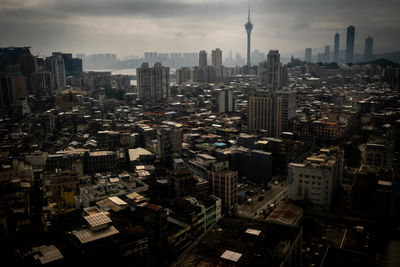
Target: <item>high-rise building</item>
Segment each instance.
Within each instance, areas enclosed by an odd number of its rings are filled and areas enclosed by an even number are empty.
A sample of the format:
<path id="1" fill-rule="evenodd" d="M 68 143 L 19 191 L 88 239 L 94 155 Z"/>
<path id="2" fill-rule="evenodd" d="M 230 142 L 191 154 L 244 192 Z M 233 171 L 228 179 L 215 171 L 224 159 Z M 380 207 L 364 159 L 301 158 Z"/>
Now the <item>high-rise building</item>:
<path id="1" fill-rule="evenodd" d="M 255 49 L 252 53 L 251 57 L 252 59 L 253 64 L 256 65 L 257 63 L 257 65 L 261 62 L 265 60 L 265 53 L 261 52 L 257 49 Z"/>
<path id="2" fill-rule="evenodd" d="M 259 77 L 259 82 L 267 86 L 268 89 L 273 92 L 279 89 L 283 86 L 287 85 L 287 71 L 286 67 L 281 65 L 280 60 L 280 55 L 278 50 L 270 50 L 267 56 L 267 61 L 259 63 L 258 75 Z"/>
<path id="3" fill-rule="evenodd" d="M 317 61 L 318 63 L 322 63 L 324 60 L 324 54 L 320 53 L 318 53 L 317 56 Z"/>
<path id="4" fill-rule="evenodd" d="M 334 62 L 338 63 L 339 53 L 339 41 L 340 37 L 338 33 L 336 33 L 334 39 L 334 53 L 333 60 Z"/>
<path id="5" fill-rule="evenodd" d="M 65 63 L 61 52 L 53 52 L 52 56 L 46 58 L 46 64 L 47 70 L 51 72 L 54 75 L 55 79 L 55 84 L 58 90 L 59 89 L 63 89 L 67 86 L 66 85 Z"/>
<path id="6" fill-rule="evenodd" d="M 309 62 L 308 63 L 312 62 L 312 49 L 310 48 L 306 48 L 305 51 L 305 62 Z"/>
<path id="7" fill-rule="evenodd" d="M 72 58 L 72 54 L 70 53 L 63 53 L 62 55 L 64 60 L 65 68 L 65 73 L 66 77 L 73 76 L 80 76 L 83 72 L 82 63 L 82 59 L 80 58 Z"/>
<path id="8" fill-rule="evenodd" d="M 351 26 L 348 26 L 347 31 L 346 50 L 346 56 L 345 63 L 353 63 L 354 50 L 355 34 L 355 28 L 353 25 L 349 25 Z"/>
<path id="9" fill-rule="evenodd" d="M 270 50 L 267 56 L 268 70 L 267 80 L 267 84 L 274 90 L 278 89 L 279 87 L 279 75 L 280 59 L 280 55 L 278 51 L 279 50 Z"/>
<path id="10" fill-rule="evenodd" d="M 202 67 L 207 67 L 207 52 L 203 50 L 202 49 L 199 53 L 199 66 Z"/>
<path id="11" fill-rule="evenodd" d="M 0 108 L 3 109 L 7 109 L 11 106 L 16 104 L 16 94 L 15 90 L 14 81 L 12 77 L 10 76 L 0 76 Z"/>
<path id="12" fill-rule="evenodd" d="M 365 41 L 365 45 L 364 60 L 366 62 L 372 61 L 373 59 L 373 38 L 369 36 Z"/>
<path id="13" fill-rule="evenodd" d="M 177 128 L 167 127 L 165 128 L 161 128 L 157 133 L 157 152 L 160 159 L 162 163 L 168 165 L 172 164 L 172 160 L 173 154 L 179 155 L 181 151 L 182 147 L 182 128 Z"/>
<path id="14" fill-rule="evenodd" d="M 27 91 L 32 94 L 31 74 L 38 70 L 37 64 L 36 57 L 32 55 L 23 55 L 20 60 L 21 60 L 21 70 L 22 74 L 26 79 L 26 83 Z"/>
<path id="15" fill-rule="evenodd" d="M 296 92 L 295 90 L 291 90 L 287 87 L 285 87 L 285 88 L 281 90 L 276 92 L 276 94 L 281 96 L 282 98 L 282 131 L 292 131 L 294 130 L 289 128 L 289 122 L 296 117 Z"/>
<path id="16" fill-rule="evenodd" d="M 141 67 L 136 69 L 137 75 L 137 84 L 140 101 L 158 101 L 167 99 L 170 95 L 170 84 L 169 86 L 170 74 L 169 67 L 164 67 L 159 63 L 155 63 L 153 68 L 149 68 L 148 63 L 143 63 Z"/>
<path id="17" fill-rule="evenodd" d="M 288 73 L 287 66 L 285 65 L 280 64 L 279 69 L 279 87 L 277 88 L 281 89 L 283 86 L 287 86 L 288 84 Z"/>
<path id="18" fill-rule="evenodd" d="M 226 89 L 216 89 L 212 94 L 211 105 L 211 109 L 213 113 L 226 113 L 233 112 L 235 107 L 234 104 L 233 94 L 232 90 Z"/>
<path id="19" fill-rule="evenodd" d="M 253 28 L 253 25 L 250 20 L 250 9 L 249 7 L 248 14 L 248 21 L 245 25 L 245 27 L 247 34 L 247 66 L 250 67 L 251 65 L 251 61 L 250 56 L 251 56 L 250 52 L 251 48 L 250 44 L 251 32 Z"/>
<path id="20" fill-rule="evenodd" d="M 325 46 L 324 59 L 324 63 L 329 63 L 330 57 L 330 46 L 328 45 Z"/>
<path id="21" fill-rule="evenodd" d="M 215 68 L 220 68 L 222 65 L 222 51 L 218 48 L 215 49 L 217 50 L 212 50 L 212 66 Z"/>
<path id="22" fill-rule="evenodd" d="M 279 138 L 281 134 L 282 120 L 282 96 L 264 91 L 257 91 L 253 92 L 249 95 L 248 106 L 248 131 L 260 130 L 264 130 L 271 137 Z"/>
<path id="23" fill-rule="evenodd" d="M 51 72 L 44 71 L 42 72 L 36 72 L 31 75 L 32 91 L 33 94 L 38 97 L 51 95 L 54 87 L 54 80 L 52 74 L 51 76 Z"/>

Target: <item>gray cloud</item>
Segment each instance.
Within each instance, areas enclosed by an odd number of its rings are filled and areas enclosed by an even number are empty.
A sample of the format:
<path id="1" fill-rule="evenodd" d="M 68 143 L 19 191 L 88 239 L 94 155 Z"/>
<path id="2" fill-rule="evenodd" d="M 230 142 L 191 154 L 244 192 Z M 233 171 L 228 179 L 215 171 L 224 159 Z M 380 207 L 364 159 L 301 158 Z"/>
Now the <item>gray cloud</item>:
<path id="1" fill-rule="evenodd" d="M 243 26 L 247 18 L 247 1 L 239 0 L 206 1 L 194 0 L 84 0 L 70 0 L 66 1 L 52 0 L 2 0 L 0 4 L 0 31 L 2 35 L 0 46 L 31 45 L 33 50 L 45 54 L 55 50 L 61 50 L 75 53 L 113 52 L 122 55 L 135 54 L 140 55 L 145 51 L 153 50 L 163 52 L 208 50 L 219 46 L 227 54 L 229 50 L 237 51 L 243 54 L 245 50 L 245 32 Z M 252 0 L 252 19 L 254 26 L 252 37 L 253 47 L 265 51 L 274 48 L 289 52 L 310 47 L 320 47 L 333 42 L 333 35 L 337 30 L 341 35 L 341 45 L 344 46 L 346 26 L 350 24 L 356 25 L 356 50 L 362 51 L 364 39 L 369 35 L 374 37 L 376 50 L 397 50 L 400 39 L 400 1 L 396 0 L 376 1 L 366 0 Z"/>

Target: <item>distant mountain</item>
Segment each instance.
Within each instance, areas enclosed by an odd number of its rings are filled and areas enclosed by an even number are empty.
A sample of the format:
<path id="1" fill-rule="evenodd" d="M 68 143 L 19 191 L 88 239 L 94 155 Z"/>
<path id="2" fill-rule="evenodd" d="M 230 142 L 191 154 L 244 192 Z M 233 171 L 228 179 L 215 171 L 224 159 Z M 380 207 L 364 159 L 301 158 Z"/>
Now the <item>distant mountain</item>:
<path id="1" fill-rule="evenodd" d="M 390 66 L 395 67 L 399 67 L 399 64 L 392 61 L 388 60 L 384 58 L 379 58 L 369 62 L 367 62 L 357 63 L 361 65 L 369 64 L 373 64 L 378 65 L 382 67 Z"/>
<path id="2" fill-rule="evenodd" d="M 386 59 L 393 62 L 400 64 L 400 51 L 396 51 L 398 52 L 394 52 L 379 54 L 375 55 L 376 60 L 377 59 L 382 59 L 380 58 Z"/>

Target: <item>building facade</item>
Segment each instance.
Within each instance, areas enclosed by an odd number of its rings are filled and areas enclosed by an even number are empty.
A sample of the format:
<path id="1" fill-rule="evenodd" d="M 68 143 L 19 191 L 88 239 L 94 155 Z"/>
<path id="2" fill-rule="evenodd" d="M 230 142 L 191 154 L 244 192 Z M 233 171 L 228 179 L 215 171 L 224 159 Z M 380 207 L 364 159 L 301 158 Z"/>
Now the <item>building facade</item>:
<path id="1" fill-rule="evenodd" d="M 368 62 L 373 60 L 373 38 L 369 36 L 365 41 L 364 59 L 365 62 Z"/>
<path id="2" fill-rule="evenodd" d="M 330 61 L 330 46 L 328 45 L 325 46 L 324 59 L 324 63 L 329 63 Z"/>
<path id="3" fill-rule="evenodd" d="M 218 48 L 215 49 L 217 50 L 212 50 L 212 66 L 215 68 L 221 68 L 222 66 L 222 51 Z"/>
<path id="4" fill-rule="evenodd" d="M 159 63 L 155 63 L 153 68 L 149 68 L 148 63 L 143 63 L 141 68 L 137 68 L 137 84 L 139 96 L 139 99 L 144 102 L 149 101 L 159 101 L 167 99 L 170 95 L 170 74 L 169 67 L 164 67 Z"/>
<path id="5" fill-rule="evenodd" d="M 333 62 L 334 62 L 338 63 L 339 57 L 339 43 L 340 37 L 338 33 L 336 33 L 334 39 L 334 49 Z"/>
<path id="6" fill-rule="evenodd" d="M 348 26 L 347 31 L 346 50 L 346 54 L 345 63 L 353 63 L 354 50 L 355 34 L 355 28 L 353 25 L 349 25 L 351 26 Z"/>
<path id="7" fill-rule="evenodd" d="M 207 52 L 205 50 L 201 50 L 199 53 L 199 66 L 200 68 L 205 67 L 207 67 Z"/>
<path id="8" fill-rule="evenodd" d="M 211 105 L 211 109 L 213 113 L 226 113 L 233 112 L 235 108 L 233 94 L 232 90 L 226 89 L 216 89 L 212 94 Z"/>
<path id="9" fill-rule="evenodd" d="M 312 62 L 312 49 L 310 48 L 306 48 L 305 51 L 305 62 L 310 63 Z"/>
<path id="10" fill-rule="evenodd" d="M 304 201 L 319 210 L 329 210 L 332 203 L 334 193 L 341 182 L 343 170 L 343 153 L 338 146 L 327 149 L 321 149 L 319 154 L 310 156 L 302 163 L 290 163 L 288 167 L 288 198 L 297 201 Z"/>
<path id="11" fill-rule="evenodd" d="M 248 102 L 248 131 L 261 130 L 265 130 L 269 136 L 274 137 L 279 137 L 282 131 L 282 96 L 263 91 L 258 91 L 250 94 Z"/>
<path id="12" fill-rule="evenodd" d="M 46 66 L 47 70 L 51 72 L 54 75 L 55 79 L 55 84 L 58 90 L 59 89 L 64 89 L 66 86 L 66 79 L 65 64 L 64 59 L 61 53 L 59 52 L 53 52 L 53 54 L 51 57 L 47 57 L 46 60 Z"/>

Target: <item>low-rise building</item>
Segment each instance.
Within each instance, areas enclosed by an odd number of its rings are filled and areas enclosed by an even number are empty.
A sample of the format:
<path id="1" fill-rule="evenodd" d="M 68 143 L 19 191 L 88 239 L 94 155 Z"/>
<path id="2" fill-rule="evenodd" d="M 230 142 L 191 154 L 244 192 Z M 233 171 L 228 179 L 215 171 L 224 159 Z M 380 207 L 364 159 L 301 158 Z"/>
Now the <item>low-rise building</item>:
<path id="1" fill-rule="evenodd" d="M 329 210 L 333 199 L 333 196 L 339 184 L 340 184 L 343 171 L 343 152 L 337 147 L 333 147 L 328 149 L 321 149 L 319 153 L 309 157 L 302 163 L 289 163 L 288 184 L 288 197 L 293 200 L 300 201 L 310 204 L 317 209 L 324 210 Z"/>
<path id="2" fill-rule="evenodd" d="M 80 191 L 79 196 L 75 196 L 75 206 L 80 207 L 88 207 L 95 204 L 97 202 L 104 199 L 115 196 L 120 197 L 128 194 L 134 192 L 144 192 L 148 191 L 148 185 L 139 179 L 131 177 L 129 174 L 122 174 L 117 177 L 105 176 L 101 176 L 92 182 L 80 187 Z"/>
<path id="3" fill-rule="evenodd" d="M 225 217 L 208 231 L 206 235 L 181 258 L 172 265 L 175 266 L 246 266 L 299 266 L 301 262 L 301 246 L 302 232 L 301 228 L 297 227 L 256 220 L 233 217 Z"/>

